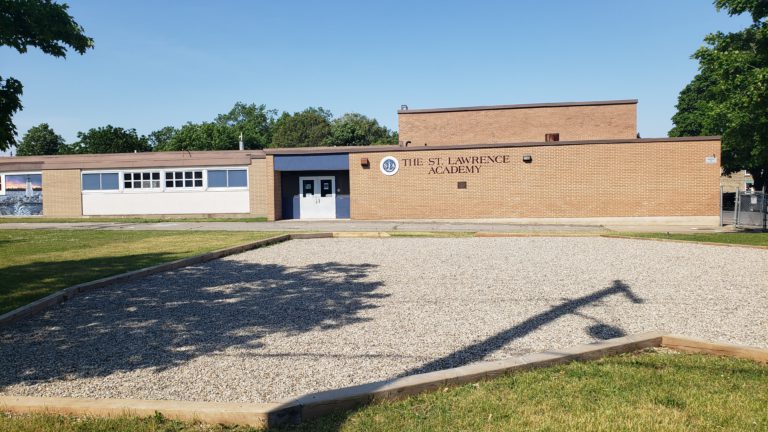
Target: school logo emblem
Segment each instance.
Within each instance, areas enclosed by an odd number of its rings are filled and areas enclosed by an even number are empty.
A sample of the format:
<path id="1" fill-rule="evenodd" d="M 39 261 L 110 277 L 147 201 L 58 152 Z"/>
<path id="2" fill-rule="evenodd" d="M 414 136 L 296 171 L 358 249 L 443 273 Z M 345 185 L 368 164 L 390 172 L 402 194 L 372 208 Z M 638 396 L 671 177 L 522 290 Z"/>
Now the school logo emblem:
<path id="1" fill-rule="evenodd" d="M 387 156 L 381 160 L 380 167 L 381 172 L 385 175 L 389 176 L 393 175 L 397 173 L 399 169 L 399 163 L 396 158 L 391 156 Z"/>

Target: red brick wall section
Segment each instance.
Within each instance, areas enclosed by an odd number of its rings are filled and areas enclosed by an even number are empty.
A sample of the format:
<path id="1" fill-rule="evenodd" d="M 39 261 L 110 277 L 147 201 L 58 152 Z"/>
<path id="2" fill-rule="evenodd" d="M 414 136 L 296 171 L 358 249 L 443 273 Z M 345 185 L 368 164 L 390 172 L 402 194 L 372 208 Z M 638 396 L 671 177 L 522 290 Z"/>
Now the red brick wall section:
<path id="1" fill-rule="evenodd" d="M 544 142 L 546 133 L 560 133 L 560 141 L 592 140 L 599 139 L 629 139 L 636 138 L 637 131 L 636 114 L 636 103 L 613 105 L 577 106 L 524 108 L 428 113 L 402 113 L 398 115 L 399 129 L 399 138 L 401 142 L 411 141 L 411 146 L 469 144 L 509 143 L 516 142 Z"/>
<path id="2" fill-rule="evenodd" d="M 629 143 L 549 146 L 459 150 L 409 151 L 386 153 L 351 153 L 350 159 L 351 215 L 353 219 L 442 218 L 609 217 L 682 216 L 717 216 L 719 211 L 720 141 L 651 142 L 645 141 Z M 449 158 L 491 156 L 502 163 L 476 163 L 453 164 L 464 168 L 453 168 L 465 172 L 443 174 L 431 173 L 430 159 L 440 158 L 444 172 Z M 385 176 L 378 167 L 382 158 L 391 155 L 399 159 L 400 169 L 394 176 Z M 407 159 L 419 158 L 424 165 L 409 167 Z M 361 168 L 360 159 L 366 157 L 370 162 L 370 169 Z M 718 163 L 706 164 L 705 157 L 715 155 Z M 532 155 L 532 163 L 527 164 L 522 161 L 525 154 Z M 458 181 L 467 181 L 467 189 L 457 189 Z"/>

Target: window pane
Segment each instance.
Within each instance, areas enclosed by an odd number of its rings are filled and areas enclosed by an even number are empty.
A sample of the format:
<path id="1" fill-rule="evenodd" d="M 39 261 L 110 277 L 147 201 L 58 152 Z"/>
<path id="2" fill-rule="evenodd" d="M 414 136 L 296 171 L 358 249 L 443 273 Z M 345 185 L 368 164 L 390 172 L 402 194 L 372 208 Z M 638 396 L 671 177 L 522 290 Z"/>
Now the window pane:
<path id="1" fill-rule="evenodd" d="M 229 178 L 228 185 L 230 187 L 247 187 L 247 179 L 246 170 L 229 170 L 228 173 L 228 180 Z"/>
<path id="2" fill-rule="evenodd" d="M 150 173 L 144 172 L 146 173 L 142 173 L 142 180 L 149 180 L 150 178 Z"/>
<path id="3" fill-rule="evenodd" d="M 175 186 L 178 187 L 183 187 L 183 181 L 181 180 L 176 180 L 175 182 Z"/>
<path id="4" fill-rule="evenodd" d="M 101 190 L 119 190 L 119 178 L 117 173 L 102 173 L 101 176 Z"/>
<path id="5" fill-rule="evenodd" d="M 132 182 L 128 181 L 124 182 L 124 188 L 127 189 L 131 189 L 132 187 Z"/>
<path id="6" fill-rule="evenodd" d="M 192 187 L 193 185 L 193 181 L 191 180 L 185 180 L 185 187 Z"/>
<path id="7" fill-rule="evenodd" d="M 202 187 L 203 185 L 203 183 L 201 179 L 200 180 L 196 180 L 194 181 L 195 183 L 195 187 Z"/>
<path id="8" fill-rule="evenodd" d="M 172 181 L 174 180 L 166 180 L 166 187 L 169 188 L 173 187 L 174 182 Z"/>
<path id="9" fill-rule="evenodd" d="M 143 188 L 150 188 L 150 181 L 146 180 L 148 181 L 143 181 L 140 183 L 140 187 Z"/>
<path id="10" fill-rule="evenodd" d="M 202 171 L 195 171 L 194 174 L 194 178 L 197 179 L 202 179 Z"/>
<path id="11" fill-rule="evenodd" d="M 151 176 L 152 180 L 159 180 L 160 178 L 160 173 L 158 172 L 154 172 L 150 174 L 152 175 Z"/>
<path id="12" fill-rule="evenodd" d="M 151 184 L 151 187 L 154 188 L 160 188 L 161 183 L 160 182 L 159 180 L 153 180 Z"/>
<path id="13" fill-rule="evenodd" d="M 82 190 L 100 190 L 100 174 L 83 174 L 82 179 Z"/>
<path id="14" fill-rule="evenodd" d="M 124 179 L 126 180 L 130 180 L 131 178 L 131 174 L 129 173 L 124 173 Z"/>
<path id="15" fill-rule="evenodd" d="M 187 179 L 192 179 L 192 172 L 184 172 L 184 178 Z"/>
<path id="16" fill-rule="evenodd" d="M 222 170 L 208 170 L 208 187 L 227 187 L 226 175 L 226 171 Z"/>

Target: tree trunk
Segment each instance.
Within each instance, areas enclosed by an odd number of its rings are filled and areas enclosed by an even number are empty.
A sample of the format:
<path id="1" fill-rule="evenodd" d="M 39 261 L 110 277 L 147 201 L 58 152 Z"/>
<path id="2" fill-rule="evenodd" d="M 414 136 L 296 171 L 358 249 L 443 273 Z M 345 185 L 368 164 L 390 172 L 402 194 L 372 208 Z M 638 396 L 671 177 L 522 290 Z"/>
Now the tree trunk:
<path id="1" fill-rule="evenodd" d="M 748 170 L 748 172 L 752 175 L 754 183 L 754 191 L 763 191 L 763 189 L 766 185 L 766 180 L 768 180 L 768 168 L 760 167 L 756 167 Z"/>

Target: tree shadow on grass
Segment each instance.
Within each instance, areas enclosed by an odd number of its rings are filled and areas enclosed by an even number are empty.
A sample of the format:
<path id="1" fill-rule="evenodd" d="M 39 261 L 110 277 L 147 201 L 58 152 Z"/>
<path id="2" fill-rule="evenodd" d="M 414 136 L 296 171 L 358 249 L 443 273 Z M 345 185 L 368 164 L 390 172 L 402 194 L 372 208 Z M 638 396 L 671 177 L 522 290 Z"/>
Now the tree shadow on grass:
<path id="1" fill-rule="evenodd" d="M 363 311 L 377 306 L 375 301 L 386 296 L 375 292 L 383 283 L 366 279 L 375 265 L 330 262 L 299 267 L 250 263 L 233 260 L 218 260 L 213 262 L 147 277 L 133 282 L 97 289 L 84 296 L 78 297 L 36 317 L 24 320 L 0 331 L 0 388 L 20 382 L 32 383 L 63 379 L 105 376 L 117 372 L 148 368 L 161 371 L 207 354 L 238 346 L 258 348 L 264 335 L 276 332 L 295 334 L 315 330 L 332 329 L 368 320 L 358 315 Z M 80 266 L 82 262 L 72 261 L 71 266 Z"/>
<path id="2" fill-rule="evenodd" d="M 100 257 L 75 260 L 49 261 L 34 262 L 0 268 L 2 279 L 0 286 L 0 314 L 10 311 L 64 288 L 81 283 L 119 274 L 125 272 L 179 259 L 181 255 L 162 253 L 147 253 L 120 256 Z"/>

